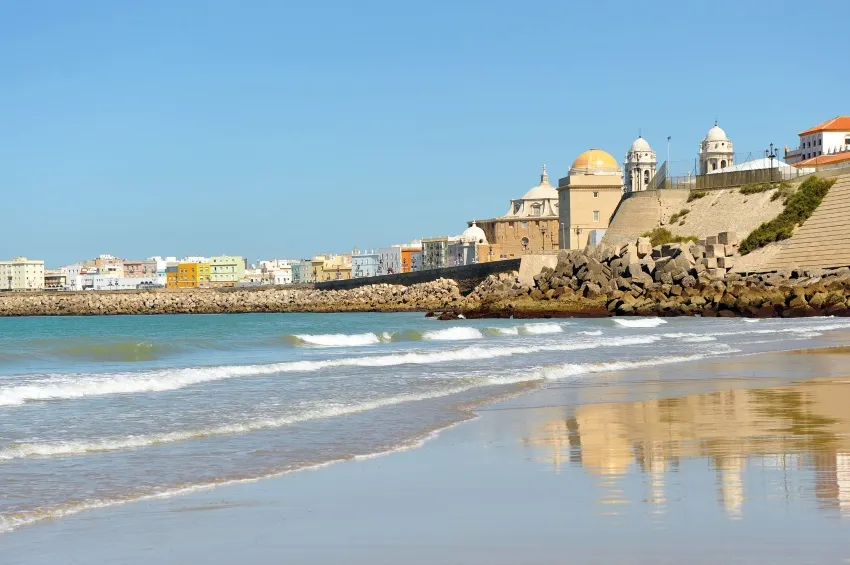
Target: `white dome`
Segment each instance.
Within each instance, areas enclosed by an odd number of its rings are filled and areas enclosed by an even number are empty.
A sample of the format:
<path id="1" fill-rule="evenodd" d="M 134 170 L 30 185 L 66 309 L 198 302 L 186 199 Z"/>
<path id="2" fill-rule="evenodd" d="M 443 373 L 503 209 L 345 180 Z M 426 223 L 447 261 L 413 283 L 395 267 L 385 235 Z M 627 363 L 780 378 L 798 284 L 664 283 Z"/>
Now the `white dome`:
<path id="1" fill-rule="evenodd" d="M 463 232 L 461 236 L 464 241 L 477 243 L 482 244 L 487 244 L 486 233 L 473 221 L 472 225 Z"/>
<path id="2" fill-rule="evenodd" d="M 708 141 L 728 141 L 728 139 L 725 131 L 721 128 L 715 124 L 707 133 L 705 140 Z"/>
<path id="3" fill-rule="evenodd" d="M 644 152 L 653 151 L 650 145 L 643 137 L 639 137 L 632 143 L 631 147 L 631 151 L 635 152 L 636 151 L 646 151 Z"/>
<path id="4" fill-rule="evenodd" d="M 556 189 L 549 183 L 546 166 L 544 163 L 540 179 L 541 179 L 540 184 L 532 188 L 523 196 L 522 200 L 541 199 L 558 199 L 558 194 Z"/>

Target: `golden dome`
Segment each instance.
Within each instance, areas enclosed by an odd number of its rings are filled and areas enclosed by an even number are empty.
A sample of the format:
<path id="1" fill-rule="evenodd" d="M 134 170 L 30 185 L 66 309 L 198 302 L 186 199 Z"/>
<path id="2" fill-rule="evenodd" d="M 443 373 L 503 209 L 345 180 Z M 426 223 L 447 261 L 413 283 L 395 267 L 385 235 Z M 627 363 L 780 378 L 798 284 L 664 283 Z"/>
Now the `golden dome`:
<path id="1" fill-rule="evenodd" d="M 614 172 L 619 171 L 619 165 L 613 156 L 603 150 L 597 149 L 591 149 L 581 154 L 572 164 L 571 170 L 591 172 Z"/>

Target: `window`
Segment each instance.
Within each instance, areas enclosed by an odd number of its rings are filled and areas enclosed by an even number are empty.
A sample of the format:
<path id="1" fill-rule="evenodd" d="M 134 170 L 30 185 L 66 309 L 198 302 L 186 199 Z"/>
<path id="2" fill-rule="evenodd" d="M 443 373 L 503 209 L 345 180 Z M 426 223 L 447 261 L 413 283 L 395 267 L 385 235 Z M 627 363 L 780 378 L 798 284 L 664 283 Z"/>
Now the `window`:
<path id="1" fill-rule="evenodd" d="M 818 145 L 821 146 L 822 146 L 822 140 L 820 137 L 818 140 Z"/>
<path id="2" fill-rule="evenodd" d="M 850 145 L 850 135 L 846 135 L 844 140 L 844 144 L 846 145 Z"/>
<path id="3" fill-rule="evenodd" d="M 644 172 L 644 184 L 647 186 L 650 180 L 650 172 L 651 171 L 647 170 L 645 171 Z"/>
<path id="4" fill-rule="evenodd" d="M 527 221 L 523 221 L 522 223 L 521 221 L 521 227 L 524 228 L 528 228 L 528 223 Z"/>
<path id="5" fill-rule="evenodd" d="M 726 160 L 722 160 L 721 163 L 721 169 L 726 167 L 727 165 L 727 164 Z"/>
<path id="6" fill-rule="evenodd" d="M 593 211 L 593 222 L 599 222 L 600 220 L 600 212 L 598 211 Z"/>
<path id="7" fill-rule="evenodd" d="M 596 198 L 600 197 L 599 196 L 599 192 L 598 191 L 594 191 L 593 193 L 593 197 Z"/>

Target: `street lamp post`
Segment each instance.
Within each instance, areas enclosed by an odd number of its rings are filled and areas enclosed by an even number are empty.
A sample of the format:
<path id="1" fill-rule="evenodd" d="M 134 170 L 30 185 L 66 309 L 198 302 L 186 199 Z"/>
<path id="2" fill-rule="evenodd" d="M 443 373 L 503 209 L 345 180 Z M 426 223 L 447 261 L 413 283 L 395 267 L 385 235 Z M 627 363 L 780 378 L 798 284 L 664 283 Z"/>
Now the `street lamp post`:
<path id="1" fill-rule="evenodd" d="M 545 224 L 541 224 L 539 228 L 541 236 L 542 242 L 542 250 L 545 251 L 545 236 L 547 231 L 547 227 Z"/>
<path id="2" fill-rule="evenodd" d="M 564 223 L 560 223 L 561 233 L 561 239 L 559 244 L 559 248 L 566 249 L 565 225 Z"/>
<path id="3" fill-rule="evenodd" d="M 774 160 L 777 156 L 777 153 L 773 143 L 770 143 L 769 150 L 765 150 L 765 155 L 770 161 L 770 169 L 769 176 L 771 185 L 773 182 L 773 164 Z"/>

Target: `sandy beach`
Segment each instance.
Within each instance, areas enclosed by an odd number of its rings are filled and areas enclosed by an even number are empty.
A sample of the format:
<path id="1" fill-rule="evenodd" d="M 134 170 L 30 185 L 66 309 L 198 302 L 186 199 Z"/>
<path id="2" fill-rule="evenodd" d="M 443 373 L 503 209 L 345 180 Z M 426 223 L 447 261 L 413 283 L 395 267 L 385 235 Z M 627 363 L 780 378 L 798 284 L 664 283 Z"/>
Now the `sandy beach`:
<path id="1" fill-rule="evenodd" d="M 0 538 L 0 562 L 5 564 L 104 563 L 294 563 L 423 564 L 686 563 L 850 563 L 850 360 L 846 348 L 742 356 L 607 373 L 588 387 L 578 381 L 551 386 L 476 410 L 479 417 L 445 429 L 422 446 L 377 457 L 338 463 L 315 470 L 176 497 L 112 507 L 36 524 Z M 846 335 L 832 334 L 834 345 L 846 344 Z"/>

